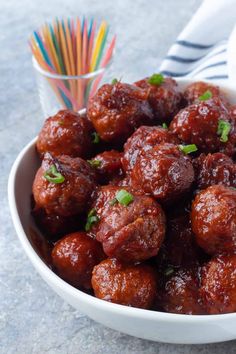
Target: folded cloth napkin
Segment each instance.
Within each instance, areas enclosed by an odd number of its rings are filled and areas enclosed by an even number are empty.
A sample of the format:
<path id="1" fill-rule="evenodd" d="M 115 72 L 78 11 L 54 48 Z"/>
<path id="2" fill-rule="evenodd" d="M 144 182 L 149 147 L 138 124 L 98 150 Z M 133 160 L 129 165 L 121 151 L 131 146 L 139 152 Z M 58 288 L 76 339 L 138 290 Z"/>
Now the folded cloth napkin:
<path id="1" fill-rule="evenodd" d="M 171 47 L 167 55 L 160 66 L 160 72 L 166 76 L 195 78 L 200 80 L 202 79 L 215 80 L 219 81 L 229 79 L 236 85 L 236 0 L 204 0 L 199 8 L 193 17 L 179 36 L 176 41 Z"/>

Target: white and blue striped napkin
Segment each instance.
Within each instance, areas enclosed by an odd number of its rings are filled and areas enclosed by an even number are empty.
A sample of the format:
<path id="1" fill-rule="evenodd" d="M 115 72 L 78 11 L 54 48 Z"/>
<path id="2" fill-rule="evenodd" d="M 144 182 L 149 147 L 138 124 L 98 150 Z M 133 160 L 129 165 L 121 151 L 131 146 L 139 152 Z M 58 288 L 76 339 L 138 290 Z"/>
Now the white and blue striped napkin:
<path id="1" fill-rule="evenodd" d="M 167 76 L 177 77 L 194 78 L 199 80 L 204 79 L 222 81 L 229 79 L 236 84 L 236 0 L 204 0 L 194 16 L 181 33 L 174 44 L 171 47 L 167 55 L 163 61 L 160 68 L 160 72 Z"/>

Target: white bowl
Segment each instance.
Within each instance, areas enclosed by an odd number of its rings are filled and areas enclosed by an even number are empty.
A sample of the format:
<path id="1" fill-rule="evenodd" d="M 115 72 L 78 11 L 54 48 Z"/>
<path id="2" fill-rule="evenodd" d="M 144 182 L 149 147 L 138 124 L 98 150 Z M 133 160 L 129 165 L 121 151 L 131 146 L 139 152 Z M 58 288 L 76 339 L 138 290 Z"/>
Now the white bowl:
<path id="1" fill-rule="evenodd" d="M 194 344 L 218 342 L 236 339 L 236 313 L 217 315 L 194 315 L 196 316 L 174 314 L 152 311 L 128 307 L 103 301 L 74 288 L 60 278 L 46 265 L 32 245 L 30 241 L 30 228 L 35 228 L 33 220 L 31 216 L 31 194 L 32 184 L 36 171 L 39 166 L 39 160 L 35 148 L 35 138 L 20 152 L 12 168 L 9 179 L 8 190 L 10 209 L 14 225 L 18 236 L 26 253 L 37 271 L 53 290 L 67 302 L 80 311 L 97 321 L 113 329 L 141 338 L 151 340 L 171 343 Z M 232 103 L 236 103 L 236 90 L 229 87 L 221 86 Z M 193 81 L 187 80 L 178 80 L 181 88 Z"/>

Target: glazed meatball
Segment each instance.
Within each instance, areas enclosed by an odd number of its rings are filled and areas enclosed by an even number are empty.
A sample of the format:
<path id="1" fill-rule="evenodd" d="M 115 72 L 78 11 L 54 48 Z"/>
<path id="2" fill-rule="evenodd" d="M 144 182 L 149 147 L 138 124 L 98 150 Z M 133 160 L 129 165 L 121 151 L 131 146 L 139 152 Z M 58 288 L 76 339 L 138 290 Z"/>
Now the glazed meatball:
<path id="1" fill-rule="evenodd" d="M 211 259 L 202 272 L 201 281 L 201 287 L 200 291 L 202 299 L 209 314 L 216 314 L 236 312 L 236 254 L 232 254 L 230 255 L 220 255 L 215 257 Z"/>
<path id="2" fill-rule="evenodd" d="M 167 129 L 165 129 L 159 126 L 151 126 L 153 127 L 146 126 L 142 126 L 137 129 L 127 141 L 124 146 L 124 155 L 122 161 L 123 167 L 126 172 L 130 172 L 133 168 L 136 162 L 137 158 L 140 154 L 142 150 L 146 151 L 150 149 L 158 144 L 165 142 L 172 143 L 179 143 L 178 138 L 171 132 Z"/>
<path id="3" fill-rule="evenodd" d="M 134 183 L 139 185 L 145 192 L 150 194 L 159 201 L 166 202 L 174 201 L 182 196 L 190 189 L 194 179 L 194 170 L 190 158 L 181 152 L 178 146 L 174 145 L 175 144 L 162 143 L 147 151 L 143 151 L 137 160 L 135 165 L 131 173 L 131 178 Z"/>
<path id="4" fill-rule="evenodd" d="M 197 101 L 199 101 L 199 97 L 203 95 L 207 92 L 209 91 L 212 97 L 223 98 L 221 99 L 226 101 L 226 100 L 223 96 L 223 95 L 220 91 L 219 87 L 218 86 L 207 83 L 200 81 L 199 82 L 195 82 L 187 86 L 185 90 L 183 95 L 186 100 L 189 103 L 187 104 L 191 104 Z"/>
<path id="5" fill-rule="evenodd" d="M 45 238 L 51 241 L 55 241 L 67 233 L 75 231 L 79 229 L 80 225 L 80 218 L 77 216 L 68 216 L 66 217 L 58 215 L 51 214 L 47 214 L 44 209 L 40 208 L 36 206 L 32 212 L 36 224 L 40 229 L 42 231 Z"/>
<path id="6" fill-rule="evenodd" d="M 135 129 L 144 124 L 149 124 L 154 123 L 154 116 L 147 100 L 147 92 L 135 86 L 118 82 L 115 84 L 109 84 L 103 85 L 91 99 L 88 104 L 88 116 L 101 138 L 106 141 L 119 142 L 119 143 L 123 142 L 132 134 Z"/>
<path id="7" fill-rule="evenodd" d="M 230 119 L 230 115 L 220 100 L 215 98 L 193 104 L 183 109 L 175 116 L 170 125 L 170 130 L 177 135 L 180 140 L 186 144 L 196 144 L 200 152 L 215 152 L 220 151 L 232 156 L 235 152 L 235 125 Z M 222 134 L 222 122 L 227 130 L 229 125 L 229 131 L 224 137 Z"/>
<path id="8" fill-rule="evenodd" d="M 47 152 L 51 153 L 54 156 L 64 155 L 68 155 L 72 157 L 86 157 L 90 156 L 92 148 L 92 136 L 93 128 L 91 122 L 85 117 L 83 117 L 79 114 L 69 110 L 60 110 L 57 114 L 53 116 L 48 118 L 45 122 L 41 131 L 39 134 L 36 145 L 38 151 L 41 157 Z"/>
<path id="9" fill-rule="evenodd" d="M 201 189 L 207 188 L 212 185 L 219 184 L 223 185 L 228 186 L 236 187 L 236 166 L 233 161 L 230 157 L 222 153 L 216 153 L 212 154 L 207 155 L 201 154 L 199 158 L 195 159 L 194 163 L 196 179 L 197 187 Z"/>
<path id="10" fill-rule="evenodd" d="M 115 198 L 121 190 L 125 191 L 119 187 L 111 186 L 107 186 L 100 189 L 96 200 L 93 206 L 100 220 L 92 231 L 95 232 L 96 239 L 102 243 L 104 251 L 108 257 L 115 257 L 124 262 L 136 262 L 145 260 L 157 254 L 164 238 L 165 232 L 165 216 L 163 211 L 159 204 L 153 198 L 146 196 L 140 196 L 132 195 L 133 200 L 128 205 L 124 205 Z"/>
<path id="11" fill-rule="evenodd" d="M 135 83 L 135 85 L 145 90 L 148 94 L 148 101 L 153 110 L 155 116 L 159 122 L 170 122 L 171 120 L 180 108 L 182 96 L 178 89 L 176 81 L 171 78 L 165 78 L 161 84 L 150 84 L 149 81 L 150 78 L 146 78 Z"/>
<path id="12" fill-rule="evenodd" d="M 88 161 L 96 170 L 100 184 L 107 184 L 111 179 L 121 177 L 123 174 L 122 165 L 121 161 L 123 154 L 115 150 L 110 150 L 112 151 L 105 151 L 97 155 L 92 159 Z"/>
<path id="13" fill-rule="evenodd" d="M 185 268 L 175 271 L 171 275 L 167 275 L 161 286 L 161 290 L 158 291 L 159 296 L 159 304 L 164 311 L 172 313 L 192 315 L 198 315 L 204 313 L 203 304 L 202 306 L 199 288 L 198 268 L 191 268 L 183 269 Z"/>
<path id="14" fill-rule="evenodd" d="M 190 216 L 188 212 L 184 212 L 178 216 L 172 217 L 167 218 L 167 231 L 165 240 L 160 252 L 157 256 L 158 259 L 160 253 L 160 258 L 161 263 L 168 266 L 179 267 L 186 267 L 198 265 L 205 260 L 204 255 L 202 251 L 196 243 L 194 235 L 192 231 L 191 226 Z"/>
<path id="15" fill-rule="evenodd" d="M 193 202 L 191 214 L 192 228 L 196 236 L 196 240 L 200 247 L 202 247 L 207 253 L 212 255 L 227 251 L 231 252 L 231 251 L 236 250 L 236 189 L 219 185 L 209 187 L 198 194 Z"/>
<path id="16" fill-rule="evenodd" d="M 52 261 L 58 275 L 62 278 L 67 281 L 72 285 L 76 287 L 82 287 L 87 289 L 91 288 L 91 280 L 93 267 L 102 261 L 105 257 L 100 244 L 95 240 L 91 238 L 84 232 L 76 232 L 66 236 L 62 239 L 57 242 L 52 251 Z"/>
<path id="17" fill-rule="evenodd" d="M 93 170 L 87 162 L 80 158 L 72 158 L 66 155 L 57 157 L 53 157 L 47 153 L 44 157 L 42 164 L 35 177 L 33 184 L 33 195 L 36 203 L 39 208 L 43 208 L 47 214 L 53 214 L 63 216 L 68 216 L 75 215 L 86 210 L 90 201 L 91 195 L 95 188 L 95 175 Z"/>
<path id="18" fill-rule="evenodd" d="M 96 297 L 111 302 L 123 305 L 146 309 L 150 309 L 154 301 L 156 294 L 156 279 L 152 268 L 144 264 L 136 265 L 125 265 L 114 259 L 108 259 L 101 262 L 101 263 L 94 267 L 92 278 L 92 286 Z"/>

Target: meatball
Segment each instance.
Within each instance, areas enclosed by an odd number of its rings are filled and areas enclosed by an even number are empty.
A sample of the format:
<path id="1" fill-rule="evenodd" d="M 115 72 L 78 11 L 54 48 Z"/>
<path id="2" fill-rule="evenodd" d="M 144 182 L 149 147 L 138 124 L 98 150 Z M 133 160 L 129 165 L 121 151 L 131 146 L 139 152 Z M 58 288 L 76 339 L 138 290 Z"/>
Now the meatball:
<path id="1" fill-rule="evenodd" d="M 123 174 L 122 165 L 121 161 L 123 154 L 115 150 L 110 150 L 112 151 L 105 151 L 97 155 L 91 160 L 88 161 L 96 170 L 98 177 L 99 182 L 102 184 L 106 184 L 111 180 L 114 178 L 117 178 Z"/>
<path id="2" fill-rule="evenodd" d="M 220 96 L 226 103 L 226 99 L 223 96 L 223 95 L 220 91 L 219 87 L 215 85 L 210 84 L 205 82 L 199 81 L 200 82 L 195 82 L 187 86 L 185 90 L 183 95 L 186 100 L 189 103 L 187 104 L 191 104 L 197 101 L 199 101 L 199 97 L 201 96 L 205 93 L 209 91 L 211 93 L 211 97 L 215 97 L 219 98 Z"/>
<path id="3" fill-rule="evenodd" d="M 66 217 L 58 215 L 51 214 L 47 214 L 44 209 L 40 208 L 36 206 L 32 212 L 35 222 L 40 229 L 43 233 L 44 237 L 51 241 L 54 241 L 59 239 L 59 238 L 67 233 L 72 232 L 78 230 L 81 225 L 80 224 L 80 218 L 77 216 L 68 216 Z"/>
<path id="4" fill-rule="evenodd" d="M 60 110 L 57 114 L 53 116 L 48 118 L 45 122 L 42 129 L 39 134 L 36 145 L 38 151 L 41 157 L 47 152 L 48 152 L 55 156 L 64 155 L 68 155 L 72 157 L 87 157 L 91 154 L 92 146 L 92 136 L 93 128 L 91 122 L 85 117 L 83 117 L 79 114 L 69 110 Z"/>
<path id="5" fill-rule="evenodd" d="M 111 302 L 123 305 L 146 309 L 150 309 L 154 301 L 156 294 L 156 278 L 152 268 L 144 264 L 136 265 L 125 265 L 114 259 L 108 259 L 101 262 L 101 263 L 94 267 L 92 278 L 92 286 L 96 297 Z"/>
<path id="6" fill-rule="evenodd" d="M 151 126 L 153 127 L 146 126 L 142 126 L 137 129 L 127 141 L 124 146 L 124 155 L 122 161 L 123 167 L 126 172 L 130 172 L 133 168 L 136 162 L 137 158 L 140 154 L 142 150 L 146 151 L 150 149 L 158 144 L 165 142 L 172 143 L 179 143 L 178 138 L 171 132 L 167 129 L 165 129 L 159 126 Z"/>
<path id="7" fill-rule="evenodd" d="M 187 144 L 196 144 L 200 152 L 215 152 L 220 151 L 232 156 L 235 152 L 235 124 L 231 120 L 228 112 L 220 100 L 215 98 L 193 104 L 183 109 L 175 116 L 170 125 L 170 130 L 177 135 L 180 140 Z M 229 126 L 229 131 L 225 131 L 226 135 L 223 135 L 222 124 L 226 127 L 223 128 L 227 130 Z"/>
<path id="8" fill-rule="evenodd" d="M 72 285 L 76 287 L 82 287 L 87 289 L 91 288 L 91 280 L 93 267 L 102 261 L 105 257 L 100 244 L 95 240 L 91 238 L 84 232 L 77 232 L 67 235 L 62 239 L 57 242 L 52 251 L 52 261 L 58 275 L 62 278 L 67 281 Z"/>
<path id="9" fill-rule="evenodd" d="M 131 173 L 131 178 L 133 182 L 141 187 L 146 193 L 150 193 L 156 199 L 163 202 L 172 202 L 185 194 L 190 189 L 194 179 L 194 170 L 190 158 L 186 155 L 184 155 L 176 145 L 167 143 L 162 143 L 147 151 L 143 151 L 137 160 L 135 165 Z"/>
<path id="10" fill-rule="evenodd" d="M 97 240 L 102 243 L 104 251 L 108 257 L 115 257 L 124 262 L 136 262 L 145 260 L 157 254 L 164 238 L 165 232 L 165 216 L 163 211 L 159 204 L 153 198 L 146 196 L 140 196 L 132 195 L 132 200 L 128 205 L 124 205 L 116 199 L 121 191 L 126 191 L 119 187 L 111 186 L 107 186 L 100 189 L 96 200 L 92 207 L 96 210 L 99 221 L 92 230 L 95 234 Z"/>
<path id="11" fill-rule="evenodd" d="M 236 166 L 233 161 L 230 157 L 222 153 L 216 153 L 212 154 L 207 155 L 201 154 L 199 158 L 195 159 L 194 163 L 196 179 L 197 187 L 201 189 L 207 188 L 212 185 L 219 184 L 223 185 L 228 186 L 236 187 Z"/>
<path id="12" fill-rule="evenodd" d="M 199 287 L 198 268 L 184 268 L 173 272 L 170 276 L 167 275 L 163 281 L 158 292 L 159 304 L 164 311 L 172 313 L 194 315 L 204 314 L 204 311 L 200 296 Z"/>
<path id="13" fill-rule="evenodd" d="M 165 240 L 161 250 L 157 257 L 161 256 L 161 263 L 168 266 L 179 267 L 186 267 L 198 265 L 205 259 L 204 255 L 202 251 L 196 243 L 194 235 L 191 228 L 190 216 L 188 212 L 184 212 L 177 216 L 167 218 L 167 231 Z"/>
<path id="14" fill-rule="evenodd" d="M 146 78 L 135 83 L 135 85 L 141 88 L 147 92 L 148 96 L 148 101 L 153 110 L 155 116 L 159 122 L 170 122 L 171 120 L 178 111 L 180 107 L 182 96 L 178 89 L 176 81 L 171 78 L 164 78 L 162 83 L 156 85 L 149 83 L 150 78 Z"/>
<path id="15" fill-rule="evenodd" d="M 236 189 L 219 185 L 209 187 L 198 194 L 193 202 L 191 214 L 192 228 L 195 234 L 197 243 L 209 254 L 214 255 L 226 251 L 230 252 L 236 249 Z"/>
<path id="16" fill-rule="evenodd" d="M 215 257 L 211 259 L 202 272 L 200 293 L 208 313 L 211 314 L 220 314 L 225 313 L 236 312 L 236 254 L 229 255 L 220 255 Z"/>
<path id="17" fill-rule="evenodd" d="M 87 162 L 80 158 L 72 158 L 66 155 L 57 157 L 53 157 L 47 153 L 44 157 L 42 164 L 35 177 L 33 184 L 33 195 L 36 203 L 39 208 L 43 208 L 47 214 L 53 214 L 63 216 L 68 216 L 75 215 L 85 210 L 88 206 L 91 195 L 95 188 L 95 175 L 93 170 Z"/>
<path id="18" fill-rule="evenodd" d="M 91 99 L 88 104 L 88 116 L 101 138 L 106 141 L 118 142 L 120 143 L 125 141 L 133 132 L 136 128 L 144 124 L 150 124 L 154 122 L 154 116 L 147 100 L 148 93 L 135 86 L 119 82 L 115 84 L 109 84 L 103 85 Z"/>

